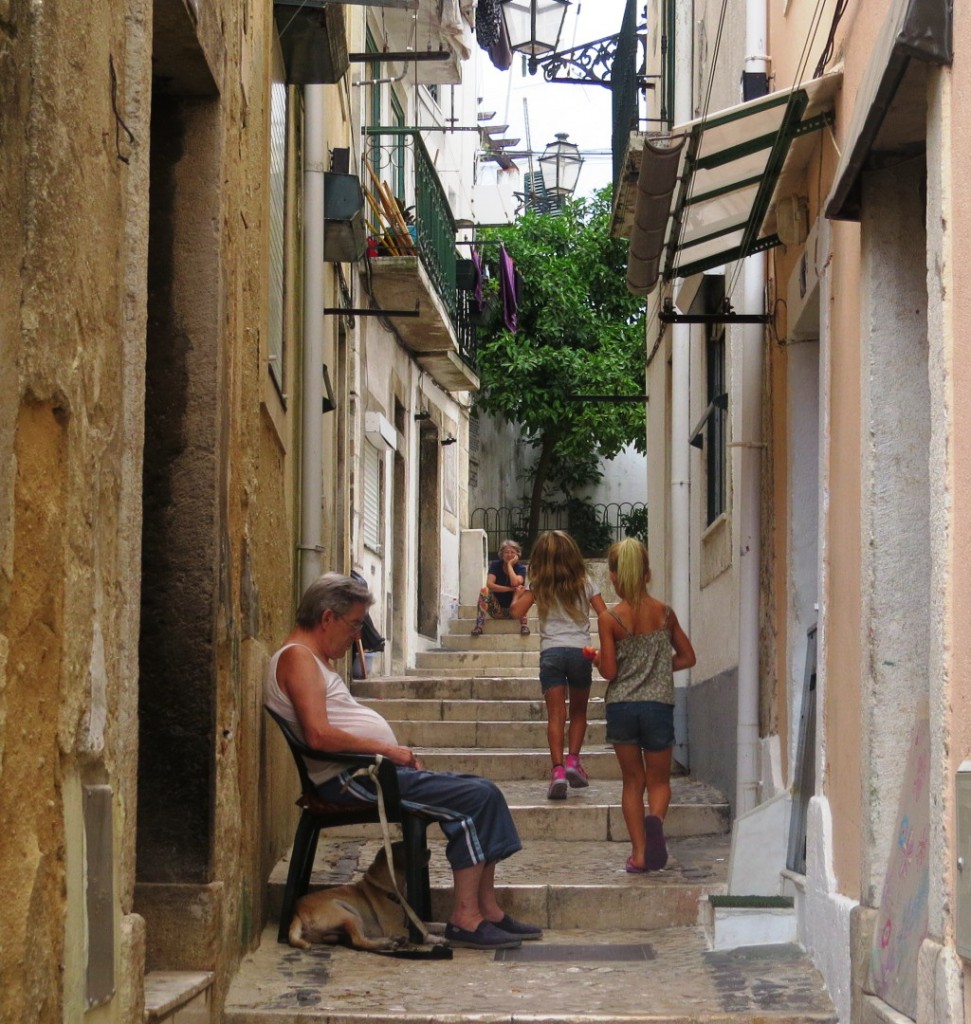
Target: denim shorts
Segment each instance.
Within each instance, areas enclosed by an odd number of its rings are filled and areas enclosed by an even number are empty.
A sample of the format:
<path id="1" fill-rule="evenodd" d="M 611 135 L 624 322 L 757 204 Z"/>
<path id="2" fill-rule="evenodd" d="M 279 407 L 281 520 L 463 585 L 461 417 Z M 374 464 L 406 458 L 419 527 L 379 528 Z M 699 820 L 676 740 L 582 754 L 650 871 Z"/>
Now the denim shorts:
<path id="1" fill-rule="evenodd" d="M 592 662 L 583 656 L 582 648 L 566 647 L 557 647 L 541 651 L 540 658 L 539 676 L 543 695 L 552 688 L 568 686 L 572 689 L 590 689 L 592 682 Z"/>
<path id="2" fill-rule="evenodd" d="M 674 705 L 653 701 L 621 701 L 606 704 L 607 742 L 614 745 L 639 745 L 644 751 L 657 752 L 673 747 L 675 739 L 674 728 Z"/>

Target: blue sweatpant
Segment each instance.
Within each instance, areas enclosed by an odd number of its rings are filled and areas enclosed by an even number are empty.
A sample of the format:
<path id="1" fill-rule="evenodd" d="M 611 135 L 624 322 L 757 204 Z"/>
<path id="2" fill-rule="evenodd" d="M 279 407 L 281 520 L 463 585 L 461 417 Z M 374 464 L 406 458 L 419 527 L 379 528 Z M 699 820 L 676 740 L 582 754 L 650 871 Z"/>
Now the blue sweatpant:
<path id="1" fill-rule="evenodd" d="M 522 845 L 504 796 L 494 783 L 480 776 L 448 772 L 438 772 L 398 767 L 397 772 L 402 803 L 408 809 L 438 822 L 447 839 L 446 856 L 453 870 L 501 860 L 520 850 Z M 377 802 L 373 782 L 365 777 L 352 778 L 352 771 L 346 771 L 316 788 L 321 798 L 329 802 Z"/>

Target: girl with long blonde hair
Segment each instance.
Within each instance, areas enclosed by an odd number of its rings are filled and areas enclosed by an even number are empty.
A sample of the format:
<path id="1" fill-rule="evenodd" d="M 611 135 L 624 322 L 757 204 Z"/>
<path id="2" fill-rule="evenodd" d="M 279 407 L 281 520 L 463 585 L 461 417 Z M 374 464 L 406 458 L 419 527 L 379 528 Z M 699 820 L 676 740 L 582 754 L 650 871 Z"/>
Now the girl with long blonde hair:
<path id="1" fill-rule="evenodd" d="M 547 734 L 552 766 L 547 795 L 549 799 L 565 799 L 568 787 L 579 788 L 589 786 L 588 778 L 580 758 L 587 722 L 587 707 L 592 679 L 592 663 L 583 653 L 589 643 L 589 619 L 591 607 L 599 613 L 607 609 L 597 586 L 589 580 L 584 559 L 575 541 L 565 531 L 553 530 L 541 534 L 532 548 L 529 564 L 529 585 L 514 598 L 510 611 L 514 617 L 524 616 L 535 601 L 538 610 L 540 631 L 540 682 L 547 709 Z M 569 731 L 566 758 L 563 751 L 566 738 L 567 692 L 569 696 Z"/>
<path id="2" fill-rule="evenodd" d="M 674 701 L 673 672 L 695 665 L 695 653 L 673 610 L 648 593 L 651 572 L 647 547 L 632 537 L 611 546 L 607 559 L 611 581 L 621 600 L 612 610 L 600 612 L 598 625 L 601 646 L 598 658 L 599 673 L 609 681 L 606 697 L 607 741 L 612 744 L 622 772 L 622 809 L 633 847 L 625 868 L 630 874 L 662 869 L 668 860 L 663 824 L 671 798 L 670 774 L 674 741 L 673 711 Z M 647 796 L 647 813 L 645 817 L 645 791 Z"/>

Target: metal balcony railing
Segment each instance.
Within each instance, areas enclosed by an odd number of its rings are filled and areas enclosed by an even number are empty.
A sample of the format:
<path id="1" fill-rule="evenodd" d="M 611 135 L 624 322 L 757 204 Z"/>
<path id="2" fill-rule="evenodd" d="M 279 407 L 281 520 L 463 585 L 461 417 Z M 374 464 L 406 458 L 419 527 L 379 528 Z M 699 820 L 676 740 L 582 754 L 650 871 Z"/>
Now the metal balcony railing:
<path id="1" fill-rule="evenodd" d="M 412 128 L 381 126 L 364 128 L 366 139 L 364 190 L 368 206 L 368 227 L 375 244 L 371 255 L 383 256 L 417 255 L 449 314 L 458 342 L 460 357 L 471 367 L 475 367 L 475 331 L 470 321 L 467 293 L 460 292 L 456 283 L 456 225 L 443 187 L 420 134 Z"/>

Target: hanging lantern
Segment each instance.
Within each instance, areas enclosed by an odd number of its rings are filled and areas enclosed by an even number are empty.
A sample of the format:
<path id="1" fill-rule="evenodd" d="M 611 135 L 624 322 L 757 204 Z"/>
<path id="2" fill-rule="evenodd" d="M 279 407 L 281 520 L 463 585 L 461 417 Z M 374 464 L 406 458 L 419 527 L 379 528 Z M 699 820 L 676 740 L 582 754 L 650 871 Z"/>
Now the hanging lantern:
<path id="1" fill-rule="evenodd" d="M 546 192 L 556 196 L 560 204 L 575 191 L 583 161 L 577 145 L 568 141 L 568 133 L 556 133 L 556 141 L 548 144 L 538 162 L 542 170 Z"/>
<path id="2" fill-rule="evenodd" d="M 530 59 L 530 71 L 534 72 L 539 59 L 556 51 L 567 9 L 570 5 L 570 0 L 501 0 L 501 8 L 511 50 L 526 54 Z"/>

